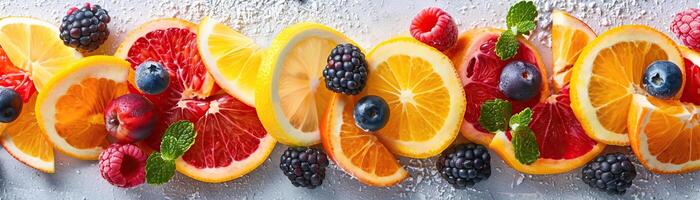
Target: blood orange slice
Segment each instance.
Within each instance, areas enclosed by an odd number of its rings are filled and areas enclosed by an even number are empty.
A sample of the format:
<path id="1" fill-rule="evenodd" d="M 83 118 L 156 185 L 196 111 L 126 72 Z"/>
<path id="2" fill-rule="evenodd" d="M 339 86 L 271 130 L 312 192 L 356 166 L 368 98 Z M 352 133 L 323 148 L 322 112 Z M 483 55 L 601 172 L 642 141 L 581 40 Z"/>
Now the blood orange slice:
<path id="1" fill-rule="evenodd" d="M 524 108 L 533 106 L 548 96 L 549 90 L 545 80 L 541 87 L 540 95 L 527 102 L 521 102 L 507 99 L 507 97 L 499 91 L 498 86 L 500 74 L 504 66 L 509 62 L 514 60 L 518 60 L 534 64 L 538 66 L 542 77 L 547 77 L 544 64 L 539 54 L 529 42 L 523 38 L 519 38 L 521 47 L 516 55 L 509 60 L 503 61 L 495 54 L 495 45 L 502 30 L 492 29 L 476 29 L 462 34 L 454 51 L 447 53 L 455 65 L 459 74 L 466 96 L 467 106 L 463 122 L 461 126 L 461 132 L 463 136 L 472 141 L 484 145 L 488 145 L 493 137 L 493 134 L 489 133 L 479 125 L 478 121 L 480 110 L 480 106 L 486 101 L 499 98 L 509 100 L 513 105 L 513 112 L 519 112 Z"/>
<path id="2" fill-rule="evenodd" d="M 172 76 L 169 88 L 159 95 L 144 95 L 156 105 L 160 118 L 152 135 L 145 141 L 148 147 L 158 150 L 163 133 L 168 125 L 176 121 L 185 120 L 193 122 L 198 133 L 195 143 L 187 153 L 176 162 L 178 171 L 194 179 L 207 182 L 222 182 L 237 178 L 253 170 L 265 160 L 274 147 L 275 141 L 263 128 L 253 108 L 226 94 L 210 96 L 216 89 L 213 79 L 200 58 L 196 42 L 196 25 L 186 21 L 177 19 L 159 19 L 144 24 L 130 32 L 115 54 L 126 59 L 134 69 L 141 63 L 148 60 L 162 63 Z"/>
<path id="3" fill-rule="evenodd" d="M 686 80 L 682 95 L 680 100 L 684 102 L 692 103 L 696 105 L 700 105 L 700 53 L 697 52 L 686 47 L 679 47 L 681 54 L 684 58 L 685 64 L 685 70 Z"/>

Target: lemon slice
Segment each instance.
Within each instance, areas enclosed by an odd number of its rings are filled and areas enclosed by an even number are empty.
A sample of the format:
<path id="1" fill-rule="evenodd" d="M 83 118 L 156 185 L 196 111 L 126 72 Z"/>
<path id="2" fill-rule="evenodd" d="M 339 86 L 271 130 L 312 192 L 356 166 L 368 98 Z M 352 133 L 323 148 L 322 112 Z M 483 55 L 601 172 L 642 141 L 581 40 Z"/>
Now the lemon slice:
<path id="1" fill-rule="evenodd" d="M 274 39 L 258 72 L 255 102 L 257 112 L 266 130 L 281 143 L 294 146 L 307 146 L 320 143 L 319 124 L 333 93 L 324 87 L 322 73 L 327 61 L 328 56 L 331 50 L 341 43 L 353 43 L 350 39 L 335 30 L 320 24 L 312 23 L 301 23 L 286 28 Z"/>
<path id="2" fill-rule="evenodd" d="M 649 27 L 638 25 L 626 25 L 609 30 L 600 35 L 583 49 L 572 70 L 570 88 L 572 109 L 588 135 L 592 138 L 605 144 L 627 146 L 629 142 L 627 131 L 628 110 L 632 102 L 633 94 L 645 94 L 644 90 L 641 86 L 641 82 L 644 71 L 650 63 L 660 60 L 666 60 L 674 63 L 684 70 L 684 61 L 675 43 L 664 34 Z M 682 94 L 678 93 L 676 100 Z"/>
<path id="3" fill-rule="evenodd" d="M 209 72 L 214 78 L 218 85 L 228 93 L 246 103 L 247 105 L 254 106 L 255 93 L 254 94 L 258 69 L 261 63 L 264 50 L 256 45 L 253 40 L 230 28 L 207 17 L 205 17 L 199 24 L 197 36 L 197 43 L 200 54 Z"/>
<path id="4" fill-rule="evenodd" d="M 68 155 L 79 159 L 94 160 L 98 158 L 99 154 L 108 144 L 103 112 L 108 103 L 113 99 L 127 93 L 127 83 L 130 67 L 129 63 L 119 58 L 111 56 L 93 56 L 82 59 L 58 74 L 47 83 L 44 91 L 39 94 L 36 105 L 36 117 L 41 128 L 48 137 L 49 141 L 60 151 Z"/>
<path id="5" fill-rule="evenodd" d="M 41 92 L 43 88 L 52 76 L 62 69 L 68 66 L 83 56 L 72 48 L 65 46 L 59 36 L 59 32 L 58 28 L 48 22 L 26 17 L 9 17 L 0 19 L 0 45 L 5 51 L 11 62 L 23 71 L 28 72 L 31 76 L 37 90 Z"/>
<path id="6" fill-rule="evenodd" d="M 464 91 L 461 83 L 450 59 L 439 51 L 412 38 L 401 37 L 388 40 L 380 44 L 371 51 L 368 56 L 369 73 L 366 89 L 361 95 L 374 95 L 382 97 L 388 104 L 390 109 L 390 117 L 385 127 L 376 132 L 379 138 L 392 152 L 406 157 L 419 158 L 425 158 L 439 154 L 452 143 L 458 134 L 466 108 L 466 101 Z"/>

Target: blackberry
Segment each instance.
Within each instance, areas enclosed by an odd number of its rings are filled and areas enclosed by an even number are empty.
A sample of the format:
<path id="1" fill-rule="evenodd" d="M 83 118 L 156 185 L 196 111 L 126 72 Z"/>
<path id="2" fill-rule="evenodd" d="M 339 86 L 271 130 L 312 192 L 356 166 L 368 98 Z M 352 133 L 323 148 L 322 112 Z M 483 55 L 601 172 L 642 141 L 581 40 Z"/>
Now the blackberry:
<path id="1" fill-rule="evenodd" d="M 444 151 L 437 161 L 436 166 L 441 176 L 457 189 L 464 189 L 489 178 L 491 174 L 490 155 L 488 151 L 484 146 L 475 144 L 459 144 Z"/>
<path id="2" fill-rule="evenodd" d="M 340 44 L 333 49 L 328 57 L 326 66 L 323 72 L 326 88 L 335 92 L 350 95 L 355 95 L 362 91 L 365 86 L 367 78 L 368 70 L 365 56 L 358 47 L 351 44 Z"/>
<path id="3" fill-rule="evenodd" d="M 90 52 L 95 50 L 106 41 L 110 33 L 107 26 L 111 19 L 107 11 L 103 9 L 98 5 L 93 5 L 86 3 L 83 7 L 79 9 L 75 7 L 71 8 L 63 19 L 60 28 L 60 37 L 63 41 L 65 45 L 75 48 L 82 52 Z"/>
<path id="4" fill-rule="evenodd" d="M 325 153 L 314 148 L 296 147 L 289 147 L 282 155 L 280 159 L 280 168 L 295 187 L 305 187 L 311 189 L 313 189 L 321 185 L 325 177 L 325 170 L 329 163 L 328 159 Z"/>
<path id="5" fill-rule="evenodd" d="M 612 194 L 624 194 L 631 185 L 633 180 L 637 174 L 635 167 L 625 155 L 621 153 L 612 153 L 600 156 L 583 167 L 582 172 L 582 180 L 590 186 Z"/>

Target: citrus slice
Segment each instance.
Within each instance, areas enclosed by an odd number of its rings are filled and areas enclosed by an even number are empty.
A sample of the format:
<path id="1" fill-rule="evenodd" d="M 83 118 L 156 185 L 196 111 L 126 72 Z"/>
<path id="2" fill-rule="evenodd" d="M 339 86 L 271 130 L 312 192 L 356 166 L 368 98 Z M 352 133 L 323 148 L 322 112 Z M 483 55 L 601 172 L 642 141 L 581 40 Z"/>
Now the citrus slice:
<path id="1" fill-rule="evenodd" d="M 536 65 L 541 73 L 541 77 L 546 77 L 546 70 L 539 53 L 528 41 L 520 37 L 518 39 L 519 43 L 521 44 L 517 54 L 509 60 L 503 61 L 495 54 L 495 45 L 502 30 L 494 29 L 474 29 L 460 35 L 458 42 L 453 51 L 448 54 L 454 63 L 466 95 L 466 111 L 463 117 L 463 122 L 461 126 L 461 132 L 464 137 L 473 142 L 484 145 L 488 145 L 491 141 L 494 135 L 483 128 L 479 125 L 478 120 L 482 104 L 488 100 L 499 99 L 509 100 L 513 106 L 513 112 L 516 113 L 528 107 L 532 107 L 549 96 L 548 82 L 543 80 L 539 95 L 528 101 L 517 101 L 508 99 L 498 88 L 499 80 L 501 72 L 505 65 L 512 61 L 522 61 Z"/>
<path id="2" fill-rule="evenodd" d="M 254 107 L 255 87 L 258 69 L 262 60 L 264 50 L 256 45 L 253 40 L 247 37 L 225 25 L 206 17 L 200 22 L 197 34 L 197 42 L 199 51 L 203 62 L 218 85 L 222 87 L 227 93 L 232 95 L 249 105 Z"/>
<path id="3" fill-rule="evenodd" d="M 585 47 L 572 70 L 571 89 L 571 101 L 574 112 L 589 136 L 598 141 L 613 145 L 628 145 L 627 126 L 628 110 L 632 100 L 632 95 L 645 93 L 640 84 L 643 72 L 650 63 L 659 60 L 667 60 L 676 64 L 684 71 L 684 62 L 677 47 L 673 41 L 664 34 L 646 26 L 636 25 L 627 25 L 611 29 L 603 33 Z M 675 98 L 680 98 L 680 92 Z"/>
<path id="4" fill-rule="evenodd" d="M 198 134 L 193 145 L 183 156 L 176 161 L 176 167 L 179 172 L 199 181 L 210 182 L 222 182 L 232 180 L 249 173 L 265 161 L 274 147 L 276 142 L 265 130 L 259 120 L 254 108 L 227 94 L 216 94 L 216 87 L 202 60 L 197 48 L 196 25 L 186 21 L 177 19 L 158 19 L 146 23 L 131 31 L 117 51 L 117 55 L 127 60 L 134 69 L 144 61 L 162 62 L 172 78 L 168 88 L 160 95 L 150 95 L 142 94 L 154 103 L 159 118 L 152 134 L 145 140 L 146 146 L 152 149 L 159 149 L 163 134 L 171 123 L 182 120 L 193 121 Z M 139 91 L 132 87 L 133 92 Z"/>
<path id="5" fill-rule="evenodd" d="M 366 90 L 359 95 L 375 95 L 381 97 L 388 103 L 390 114 L 386 126 L 375 133 L 382 143 L 394 153 L 403 156 L 414 158 L 425 158 L 439 154 L 450 145 L 458 135 L 465 108 L 465 96 L 455 70 L 450 59 L 439 51 L 412 38 L 404 37 L 399 37 L 382 42 L 371 51 L 367 57 L 369 69 Z"/>
<path id="6" fill-rule="evenodd" d="M 27 17 L 8 17 L 0 19 L 0 45 L 4 50 L 12 63 L 23 71 L 27 72 L 31 77 L 37 90 L 41 91 L 52 76 L 62 69 L 70 65 L 77 60 L 82 57 L 80 53 L 69 47 L 64 45 L 62 41 L 59 37 L 59 31 L 57 27 L 47 22 Z"/>
<path id="7" fill-rule="evenodd" d="M 676 100 L 662 100 L 651 97 L 635 94 L 632 98 L 629 114 L 628 124 L 630 143 L 633 150 L 640 162 L 648 169 L 656 173 L 682 173 L 700 169 L 700 151 L 694 148 L 700 145 L 700 106 L 689 103 L 682 103 Z"/>
<path id="8" fill-rule="evenodd" d="M 563 173 L 575 169 L 584 165 L 604 150 L 605 145 L 597 142 L 589 137 L 587 135 L 574 114 L 570 106 L 569 89 L 567 85 L 558 93 L 551 96 L 544 102 L 539 103 L 532 108 L 533 114 L 531 123 L 529 125 L 535 135 L 539 150 L 540 156 L 535 162 L 528 165 L 522 164 L 516 159 L 511 136 L 509 132 L 496 134 L 488 147 L 496 152 L 506 163 L 519 172 L 531 174 L 552 174 Z"/>
<path id="9" fill-rule="evenodd" d="M 0 123 L 0 142 L 6 151 L 16 159 L 25 164 L 46 173 L 54 173 L 54 161 L 53 148 L 39 128 L 34 113 L 34 107 L 36 100 L 36 94 L 34 85 L 28 74 L 15 67 L 0 47 L 0 87 L 10 88 L 18 92 L 22 97 L 24 105 L 19 117 L 14 121 L 10 123 Z"/>
<path id="10" fill-rule="evenodd" d="M 36 105 L 36 118 L 42 131 L 47 135 L 49 141 L 61 152 L 75 158 L 89 160 L 96 160 L 101 152 L 108 144 L 103 112 L 108 102 L 115 98 L 127 93 L 127 80 L 130 68 L 129 63 L 119 58 L 111 56 L 92 56 L 77 61 L 73 65 L 53 77 L 39 94 Z"/>
<path id="11" fill-rule="evenodd" d="M 300 23 L 286 28 L 274 39 L 258 72 L 255 102 L 258 114 L 266 130 L 282 143 L 293 146 L 308 146 L 320 143 L 319 125 L 332 93 L 324 87 L 322 73 L 327 61 L 328 56 L 331 50 L 341 43 L 353 43 L 350 39 L 335 30 L 320 24 L 312 23 Z"/>
<path id="12" fill-rule="evenodd" d="M 556 10 L 551 13 L 552 25 L 551 32 L 553 64 L 552 68 L 553 74 L 552 73 L 553 85 L 557 91 L 565 85 L 568 84 L 571 76 L 570 69 L 573 67 L 576 60 L 586 44 L 593 40 L 596 36 L 595 32 L 584 22 L 563 11 Z"/>
<path id="13" fill-rule="evenodd" d="M 382 187 L 391 186 L 398 183 L 409 176 L 408 172 L 404 169 L 395 157 L 375 134 L 362 131 L 355 125 L 352 113 L 356 98 L 339 95 L 333 95 L 332 99 L 321 128 L 321 137 L 323 141 L 323 146 L 326 152 L 334 162 L 349 174 L 356 178 L 361 182 L 368 185 Z"/>
<path id="14" fill-rule="evenodd" d="M 685 62 L 685 84 L 684 88 L 682 92 L 681 101 L 695 104 L 700 106 L 700 53 L 697 52 L 686 47 L 680 47 L 681 54 L 684 58 Z"/>

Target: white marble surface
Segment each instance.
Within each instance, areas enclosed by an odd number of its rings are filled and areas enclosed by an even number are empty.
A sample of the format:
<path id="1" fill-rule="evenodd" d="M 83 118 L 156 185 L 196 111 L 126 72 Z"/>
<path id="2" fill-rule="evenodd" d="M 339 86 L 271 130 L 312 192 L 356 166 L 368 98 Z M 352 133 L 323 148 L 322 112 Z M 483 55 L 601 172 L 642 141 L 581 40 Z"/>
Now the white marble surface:
<path id="1" fill-rule="evenodd" d="M 634 199 L 700 199 L 700 173 L 691 173 L 680 175 L 654 175 L 637 165 L 638 175 L 631 189 L 624 196 L 611 196 L 591 189 L 580 180 L 580 170 L 558 175 L 537 176 L 523 175 L 511 169 L 492 153 L 493 172 L 491 178 L 467 190 L 455 190 L 439 177 L 434 168 L 434 159 L 420 160 L 401 159 L 413 176 L 399 185 L 389 188 L 376 188 L 365 186 L 354 180 L 332 165 L 329 169 L 324 185 L 314 190 L 293 187 L 278 168 L 280 154 L 286 147 L 279 145 L 268 160 L 256 170 L 239 179 L 220 184 L 201 183 L 179 174 L 170 182 L 163 186 L 143 185 L 133 189 L 123 189 L 111 186 L 99 176 L 96 162 L 76 160 L 59 154 L 56 158 L 56 174 L 45 174 L 25 166 L 11 157 L 4 150 L 0 150 L 0 199 L 606 199 L 611 198 Z M 235 27 L 265 46 L 285 26 L 302 21 L 318 21 L 337 28 L 368 49 L 379 42 L 394 35 L 407 33 L 410 20 L 415 13 L 426 6 L 440 6 L 452 14 L 462 31 L 475 27 L 494 26 L 503 27 L 507 7 L 515 1 L 467 0 L 298 0 L 279 0 L 275 1 L 259 0 L 206 0 L 202 1 L 172 0 L 101 0 L 94 2 L 109 10 L 113 20 L 109 25 L 113 33 L 108 42 L 97 54 L 111 54 L 126 31 L 148 20 L 161 17 L 179 17 L 197 22 L 202 16 L 209 15 Z M 585 20 L 598 32 L 620 24 L 646 24 L 670 34 L 668 28 L 673 14 L 682 9 L 699 6 L 697 1 L 683 0 L 540 0 L 536 3 L 544 12 L 556 8 L 568 10 Z M 37 17 L 57 24 L 70 5 L 80 5 L 85 0 L 0 0 L 0 17 L 20 15 Z M 608 148 L 608 151 L 630 151 L 625 148 Z"/>

